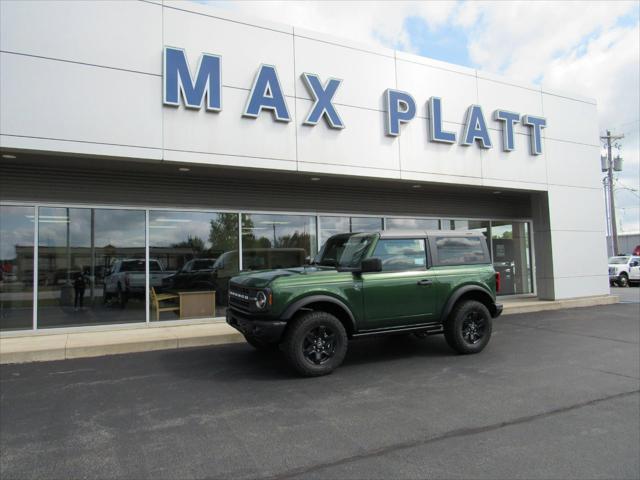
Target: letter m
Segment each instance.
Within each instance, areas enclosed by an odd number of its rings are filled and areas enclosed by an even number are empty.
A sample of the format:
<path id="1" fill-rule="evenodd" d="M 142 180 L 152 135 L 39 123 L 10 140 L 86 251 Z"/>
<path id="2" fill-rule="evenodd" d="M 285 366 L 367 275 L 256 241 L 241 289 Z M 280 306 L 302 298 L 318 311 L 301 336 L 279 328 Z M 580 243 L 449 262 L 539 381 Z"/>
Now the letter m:
<path id="1" fill-rule="evenodd" d="M 203 105 L 205 96 L 207 100 L 205 106 L 207 111 L 221 111 L 221 56 L 203 53 L 200 59 L 195 74 L 195 82 L 190 69 L 183 49 L 164 47 L 163 102 L 166 105 L 179 106 L 181 95 L 186 108 L 200 109 Z"/>

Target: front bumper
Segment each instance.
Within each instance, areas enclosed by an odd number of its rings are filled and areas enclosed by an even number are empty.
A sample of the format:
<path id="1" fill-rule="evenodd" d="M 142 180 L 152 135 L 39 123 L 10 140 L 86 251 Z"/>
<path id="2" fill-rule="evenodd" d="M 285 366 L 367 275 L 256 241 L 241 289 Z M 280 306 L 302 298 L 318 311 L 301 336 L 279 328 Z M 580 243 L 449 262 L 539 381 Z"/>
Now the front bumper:
<path id="1" fill-rule="evenodd" d="M 229 308 L 228 307 L 226 317 L 226 322 L 234 328 L 244 335 L 248 335 L 269 343 L 278 343 L 282 338 L 287 322 L 279 320 L 275 320 L 257 319 L 249 318 Z"/>

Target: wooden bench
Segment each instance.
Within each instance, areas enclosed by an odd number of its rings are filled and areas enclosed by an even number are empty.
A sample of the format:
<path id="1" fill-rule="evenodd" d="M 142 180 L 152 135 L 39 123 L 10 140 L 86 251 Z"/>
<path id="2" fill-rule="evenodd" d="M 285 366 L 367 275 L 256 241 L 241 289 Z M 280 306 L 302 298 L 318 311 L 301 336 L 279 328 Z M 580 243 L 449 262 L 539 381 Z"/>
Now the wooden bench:
<path id="1" fill-rule="evenodd" d="M 169 306 L 162 306 L 160 302 L 175 301 L 176 299 L 180 299 L 179 295 L 171 294 L 164 294 L 166 293 L 156 294 L 154 286 L 151 289 L 150 301 L 151 299 L 152 308 L 155 308 L 156 314 L 156 321 L 160 321 L 160 312 L 170 311 L 179 312 L 180 310 L 180 305 L 175 303 Z"/>

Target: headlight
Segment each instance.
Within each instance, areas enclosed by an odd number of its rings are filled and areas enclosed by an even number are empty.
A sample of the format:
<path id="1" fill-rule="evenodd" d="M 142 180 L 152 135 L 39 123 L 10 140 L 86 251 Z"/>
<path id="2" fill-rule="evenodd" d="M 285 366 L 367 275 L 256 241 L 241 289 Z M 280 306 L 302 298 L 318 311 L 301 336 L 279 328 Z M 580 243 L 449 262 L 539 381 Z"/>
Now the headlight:
<path id="1" fill-rule="evenodd" d="M 263 310 L 267 307 L 268 303 L 268 297 L 266 293 L 262 291 L 259 291 L 256 295 L 256 300 L 255 302 L 258 309 Z"/>

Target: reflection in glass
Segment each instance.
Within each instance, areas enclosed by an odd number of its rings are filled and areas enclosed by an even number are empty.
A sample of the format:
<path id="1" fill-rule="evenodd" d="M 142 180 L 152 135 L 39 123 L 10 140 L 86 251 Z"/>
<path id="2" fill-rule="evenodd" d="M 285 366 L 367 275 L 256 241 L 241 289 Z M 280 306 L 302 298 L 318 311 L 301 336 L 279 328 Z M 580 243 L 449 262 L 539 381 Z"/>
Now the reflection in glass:
<path id="1" fill-rule="evenodd" d="M 290 215 L 255 214 L 242 214 L 242 222 L 243 270 L 254 270 L 284 268 L 302 266 L 316 254 L 316 216 Z"/>
<path id="2" fill-rule="evenodd" d="M 152 276 L 152 287 L 168 301 L 161 303 L 160 308 L 183 303 L 182 318 L 179 310 L 168 310 L 157 315 L 153 311 L 150 319 L 171 320 L 204 316 L 224 316 L 227 300 L 228 280 L 239 272 L 238 257 L 238 213 L 154 211 L 149 211 L 149 228 L 150 258 L 158 261 L 162 268 L 162 272 Z M 186 307 L 192 306 L 196 302 L 202 302 L 202 309 L 186 315 Z M 217 309 L 210 305 L 203 305 L 214 296 Z M 185 295 L 184 292 L 202 292 L 197 299 L 195 295 Z M 152 310 L 156 307 L 152 301 L 150 306 Z M 165 295 L 175 295 L 170 299 Z"/>
<path id="3" fill-rule="evenodd" d="M 494 269 L 501 274 L 501 295 L 532 293 L 532 280 L 531 257 L 529 238 L 529 228 L 527 222 L 515 222 L 493 221 L 491 231 Z"/>
<path id="4" fill-rule="evenodd" d="M 128 264 L 144 262 L 145 250 L 145 211 L 109 209 L 63 208 L 40 207 L 38 222 L 38 283 L 38 328 L 68 326 L 139 322 L 144 322 L 145 289 L 146 279 L 144 269 L 134 268 L 128 270 Z"/>
<path id="5" fill-rule="evenodd" d="M 326 240 L 332 236 L 341 233 L 347 233 L 351 232 L 350 225 L 350 217 L 324 216 L 319 218 L 320 225 L 319 232 L 321 246 L 325 244 Z"/>
<path id="6" fill-rule="evenodd" d="M 23 329 L 31 329 L 33 324 L 33 264 L 34 256 L 33 249 L 35 208 L 31 207 L 13 206 L 0 206 L 0 330 Z"/>
<path id="7" fill-rule="evenodd" d="M 329 216 L 320 217 L 320 245 L 323 246 L 327 239 L 333 235 L 341 233 L 360 232 L 372 232 L 382 230 L 382 226 L 383 222 L 381 217 L 351 217 Z"/>
<path id="8" fill-rule="evenodd" d="M 406 218 L 386 218 L 386 230 L 397 229 L 406 229 L 429 230 L 436 230 L 440 229 L 439 220 L 434 219 Z"/>
<path id="9" fill-rule="evenodd" d="M 382 230 L 383 226 L 383 222 L 382 218 L 378 217 L 351 217 L 351 232 L 370 232 Z"/>

